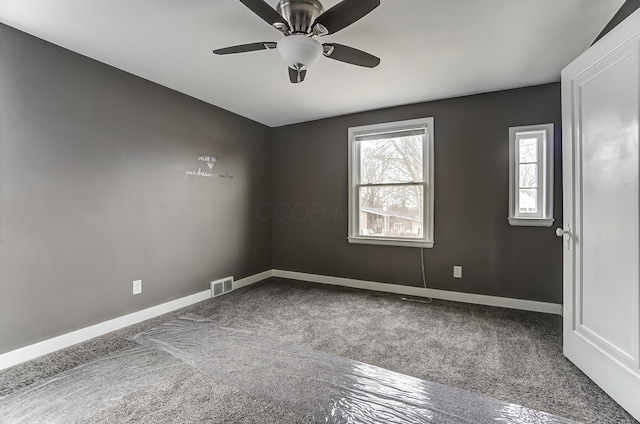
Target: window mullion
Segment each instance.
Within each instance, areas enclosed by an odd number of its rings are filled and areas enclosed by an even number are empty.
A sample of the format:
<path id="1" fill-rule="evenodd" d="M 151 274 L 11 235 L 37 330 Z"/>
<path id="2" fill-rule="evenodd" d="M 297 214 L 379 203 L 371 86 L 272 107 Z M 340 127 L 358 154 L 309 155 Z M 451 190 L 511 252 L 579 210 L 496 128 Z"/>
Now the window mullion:
<path id="1" fill-rule="evenodd" d="M 376 187 L 395 186 L 416 186 L 426 184 L 423 182 L 407 182 L 405 183 L 372 183 L 360 184 L 361 187 Z"/>

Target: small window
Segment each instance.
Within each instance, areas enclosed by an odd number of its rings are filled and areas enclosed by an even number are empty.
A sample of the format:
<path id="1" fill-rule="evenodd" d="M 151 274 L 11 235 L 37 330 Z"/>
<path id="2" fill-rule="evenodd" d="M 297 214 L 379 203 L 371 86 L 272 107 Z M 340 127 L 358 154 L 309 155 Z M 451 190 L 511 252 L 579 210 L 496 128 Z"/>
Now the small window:
<path id="1" fill-rule="evenodd" d="M 349 128 L 349 242 L 356 243 L 389 245 L 415 247 L 433 247 L 434 208 L 433 203 L 433 117 L 415 120 L 387 123 L 353 128 Z"/>
<path id="2" fill-rule="evenodd" d="M 509 221 L 511 225 L 530 226 L 551 226 L 553 222 L 553 162 L 554 140 L 554 124 L 545 124 L 510 128 L 510 190 Z"/>

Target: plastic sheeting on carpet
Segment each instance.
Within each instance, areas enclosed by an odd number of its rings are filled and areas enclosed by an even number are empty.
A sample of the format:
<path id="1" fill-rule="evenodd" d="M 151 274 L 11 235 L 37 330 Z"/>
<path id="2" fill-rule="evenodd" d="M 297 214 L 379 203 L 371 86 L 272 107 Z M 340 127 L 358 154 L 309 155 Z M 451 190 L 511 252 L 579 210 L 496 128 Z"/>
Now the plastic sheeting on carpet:
<path id="1" fill-rule="evenodd" d="M 265 397 L 320 423 L 475 423 L 572 423 L 573 421 L 436 383 L 404 375 L 370 365 L 314 350 L 264 338 L 252 333 L 221 327 L 202 317 L 190 315 L 138 335 L 134 338 L 141 345 L 165 351 L 214 378 L 258 396 Z"/>
<path id="2" fill-rule="evenodd" d="M 154 385 L 186 369 L 197 369 L 213 381 L 234 387 L 241 391 L 269 401 L 319 423 L 475 423 L 555 423 L 562 424 L 574 421 L 500 401 L 429 381 L 411 377 L 370 365 L 310 349 L 264 338 L 252 333 L 218 326 L 213 321 L 194 315 L 189 315 L 137 335 L 134 339 L 140 346 L 126 349 L 68 371 L 0 399 L 0 423 L 67 423 L 84 422 L 100 412 L 117 405 L 122 398 Z"/>
<path id="3" fill-rule="evenodd" d="M 86 421 L 96 413 L 117 404 L 123 397 L 136 392 L 150 385 L 158 383 L 181 369 L 188 369 L 187 365 L 163 351 L 137 346 L 119 351 L 94 361 L 81 365 L 50 378 L 41 383 L 32 385 L 4 397 L 0 399 L 0 423 L 15 424 L 30 423 L 77 423 Z"/>

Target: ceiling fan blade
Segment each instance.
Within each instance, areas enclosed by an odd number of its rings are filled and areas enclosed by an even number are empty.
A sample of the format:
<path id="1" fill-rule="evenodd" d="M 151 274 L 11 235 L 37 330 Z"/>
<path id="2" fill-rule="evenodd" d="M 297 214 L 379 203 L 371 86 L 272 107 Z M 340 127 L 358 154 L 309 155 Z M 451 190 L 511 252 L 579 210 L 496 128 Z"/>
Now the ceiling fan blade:
<path id="1" fill-rule="evenodd" d="M 328 34 L 333 34 L 358 21 L 380 5 L 380 0 L 344 0 L 339 3 L 325 12 L 316 19 L 314 26 L 319 24 L 328 30 Z"/>
<path id="2" fill-rule="evenodd" d="M 363 51 L 344 45 L 332 43 L 323 44 L 325 56 L 335 60 L 351 64 L 370 68 L 374 68 L 380 64 L 380 59 L 377 57 Z"/>
<path id="3" fill-rule="evenodd" d="M 269 24 L 284 32 L 290 30 L 290 27 L 286 19 L 281 15 L 267 3 L 263 0 L 240 0 L 244 5 Z"/>
<path id="4" fill-rule="evenodd" d="M 256 42 L 258 43 L 253 43 L 234 46 L 213 50 L 213 53 L 219 55 L 224 55 L 249 52 L 276 48 L 276 42 Z"/>
<path id="5" fill-rule="evenodd" d="M 302 69 L 299 73 L 296 69 L 288 68 L 289 72 L 289 75 L 291 83 L 295 83 L 294 84 L 303 82 L 305 78 L 307 71 Z"/>

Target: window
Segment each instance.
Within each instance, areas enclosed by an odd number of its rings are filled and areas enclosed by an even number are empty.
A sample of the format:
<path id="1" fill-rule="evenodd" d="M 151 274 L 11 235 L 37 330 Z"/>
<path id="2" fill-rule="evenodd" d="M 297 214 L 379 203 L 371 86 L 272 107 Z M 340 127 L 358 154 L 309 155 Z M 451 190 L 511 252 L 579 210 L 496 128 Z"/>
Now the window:
<path id="1" fill-rule="evenodd" d="M 510 200 L 509 221 L 510 225 L 531 226 L 551 226 L 553 222 L 553 172 L 554 124 L 539 125 L 510 128 Z"/>
<path id="2" fill-rule="evenodd" d="M 433 118 L 420 119 L 349 128 L 349 242 L 355 243 L 389 245 L 415 247 L 433 247 L 434 240 L 433 163 Z"/>

